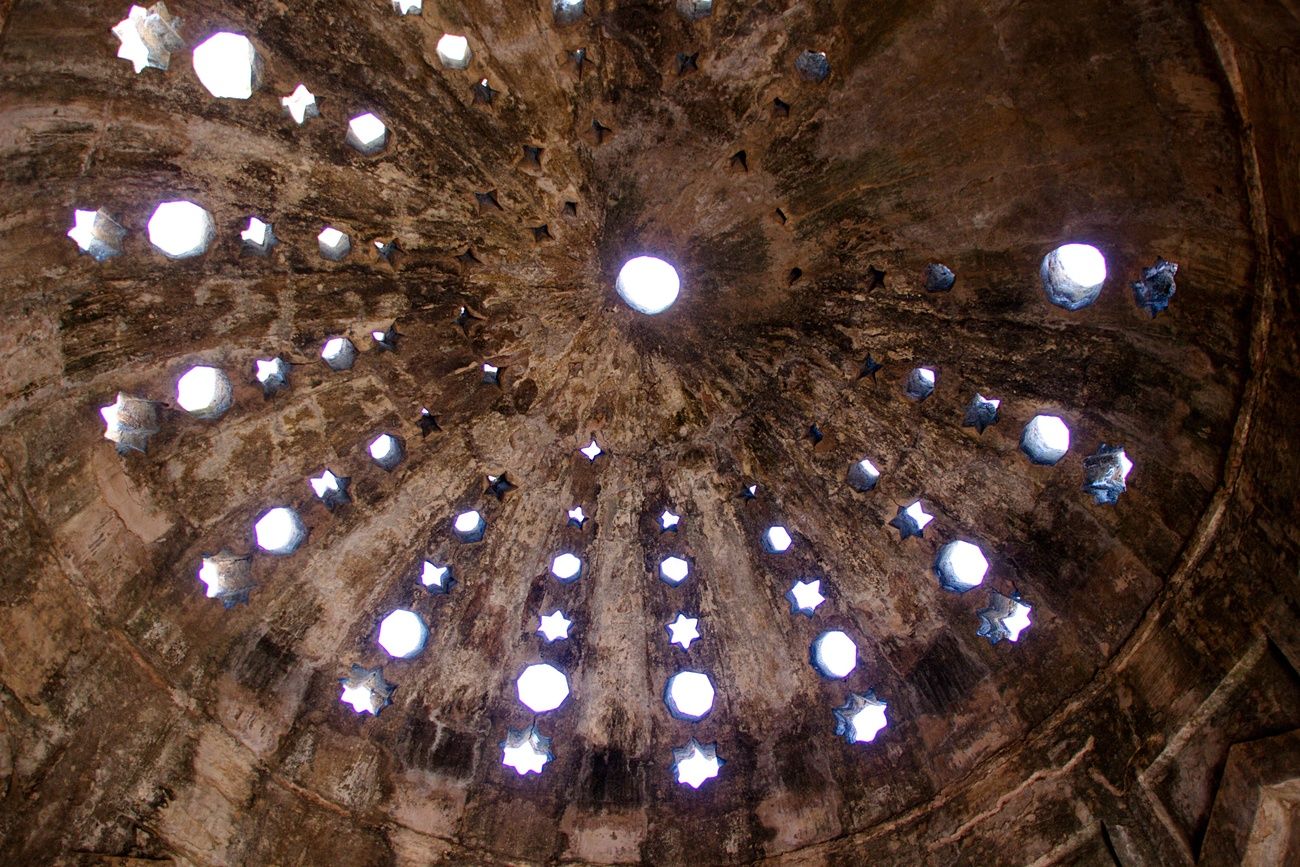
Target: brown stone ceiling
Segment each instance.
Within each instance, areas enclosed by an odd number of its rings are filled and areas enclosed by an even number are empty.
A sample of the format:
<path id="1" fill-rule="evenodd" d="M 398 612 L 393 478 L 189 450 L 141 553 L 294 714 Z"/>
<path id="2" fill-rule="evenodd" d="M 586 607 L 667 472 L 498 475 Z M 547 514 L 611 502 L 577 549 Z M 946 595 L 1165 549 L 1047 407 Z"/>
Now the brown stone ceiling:
<path id="1" fill-rule="evenodd" d="M 1220 485 L 1247 383 L 1257 250 L 1235 108 L 1200 16 L 1183 3 L 728 2 L 690 23 L 668 2 L 589 2 L 581 22 L 558 28 L 541 0 L 426 2 L 422 16 L 400 17 L 381 0 L 172 3 L 187 43 L 167 69 L 134 74 L 109 31 L 127 3 L 16 0 L 0 40 L 0 314 L 0 470 L 6 494 L 0 669 L 16 770 L 7 798 L 32 797 L 0 824 L 0 851 L 16 863 L 54 850 L 175 858 L 194 863 L 746 862 L 909 826 L 944 864 L 961 823 L 937 810 L 1043 730 L 1108 669 L 1178 569 Z M 211 422 L 166 407 L 146 454 L 116 455 L 96 412 L 120 391 L 174 403 L 176 377 L 198 362 L 222 367 L 236 384 L 233 409 Z M 980 542 L 991 563 L 988 588 L 1025 593 L 1035 622 L 1018 644 L 992 646 L 975 634 L 988 591 L 944 592 L 930 569 L 939 546 L 957 537 Z M 203 553 L 254 551 L 253 520 L 270 504 L 294 505 L 311 534 L 291 557 L 254 556 L 249 603 L 224 610 L 194 578 Z M 534 718 L 513 694 L 518 671 L 541 658 L 568 671 L 571 699 L 537 722 L 556 753 L 540 777 L 502 769 L 499 741 Z M 264 67 L 250 101 L 212 99 L 190 66 L 191 48 L 223 28 L 251 37 Z M 1069 240 L 1096 244 L 1111 275 L 1098 303 L 1071 313 L 1048 304 L 1037 276 L 1042 256 Z M 214 214 L 218 239 L 204 256 L 172 262 L 151 249 L 144 226 L 158 201 L 191 198 Z M 612 289 L 621 262 L 641 252 L 664 256 L 683 276 L 679 303 L 657 318 L 630 311 Z M 1117 506 L 1096 506 L 1082 489 L 1082 459 L 1103 443 L 1122 444 L 1136 466 Z M 97 264 L 63 237 L 74 209 L 99 206 L 129 230 L 121 256 Z M 700 723 L 673 720 L 660 700 L 666 676 L 686 665 L 710 673 L 719 695 Z M 889 704 L 889 727 L 870 745 L 836 739 L 831 709 L 872 686 Z M 383 665 L 395 702 L 374 719 L 338 703 L 338 680 L 351 664 Z M 379 618 L 397 605 L 415 608 L 432 629 L 424 653 L 390 661 L 374 642 Z M 1056 468 L 1033 466 L 1017 448 L 1022 425 L 1042 411 L 1067 420 L 1073 447 Z M 829 627 L 852 635 L 862 659 L 846 683 L 820 679 L 808 663 L 809 641 Z M 693 736 L 718 746 L 723 772 L 697 792 L 674 784 L 670 751 Z M 1152 320 L 1127 287 L 1159 256 L 1181 264 L 1173 306 Z M 347 118 L 372 110 L 392 131 L 387 149 L 367 158 L 343 143 Z M 822 576 L 828 600 L 813 619 L 791 617 L 784 590 L 806 576 Z M 329 512 L 305 482 L 326 467 L 352 478 L 353 503 Z M 238 232 L 251 214 L 268 219 L 281 242 L 267 259 L 241 255 Z M 936 518 L 922 538 L 902 541 L 886 521 L 919 496 Z M 453 564 L 458 583 L 449 596 L 427 596 L 413 580 L 424 557 Z M 266 398 L 250 376 L 255 358 L 291 360 L 291 388 Z M 443 70 L 433 49 L 443 32 L 466 33 L 475 56 L 467 71 Z M 370 463 L 365 444 L 385 430 L 406 439 L 407 459 L 392 473 Z M 1001 421 L 980 435 L 960 422 L 975 391 L 1002 399 Z M 336 374 L 318 360 L 322 341 L 348 334 L 362 351 L 353 370 Z M 322 116 L 297 127 L 278 103 L 302 81 L 318 96 Z M 317 255 L 315 236 L 328 223 L 351 233 L 354 253 L 338 264 Z M 699 613 L 703 637 L 683 655 L 662 628 L 679 611 Z M 571 640 L 543 646 L 535 618 L 558 607 L 576 622 Z M 488 518 L 482 544 L 457 544 L 449 520 L 468 507 Z M 919 404 L 902 394 L 907 372 L 922 363 L 939 371 L 935 394 Z M 833 71 L 822 84 L 799 78 L 793 60 L 804 48 L 827 52 Z M 796 543 L 784 558 L 763 554 L 758 537 L 771 522 L 789 526 Z M 563 586 L 545 573 L 561 549 L 585 559 L 583 579 Z M 660 557 L 689 556 L 692 578 L 672 589 L 653 578 Z M 854 493 L 844 475 L 863 456 L 883 470 L 874 492 Z M 1062 739 L 1050 761 L 1067 767 L 1104 743 Z M 928 262 L 957 272 L 953 292 L 922 291 Z M 504 473 L 519 487 L 499 501 L 485 493 L 485 475 Z M 375 351 L 368 333 L 397 323 L 398 352 Z M 675 536 L 654 524 L 665 506 L 684 516 Z M 593 435 L 608 454 L 592 464 L 576 453 Z M 432 409 L 443 430 L 421 437 L 419 408 Z M 392 237 L 401 250 L 390 264 L 370 244 Z M 503 368 L 500 387 L 480 382 L 484 360 Z M 564 524 L 575 503 L 593 518 L 582 530 Z M 885 365 L 875 378 L 858 376 L 868 353 Z M 473 100 L 481 78 L 497 92 L 489 105 Z M 568 53 L 581 47 L 591 59 L 579 76 Z"/>

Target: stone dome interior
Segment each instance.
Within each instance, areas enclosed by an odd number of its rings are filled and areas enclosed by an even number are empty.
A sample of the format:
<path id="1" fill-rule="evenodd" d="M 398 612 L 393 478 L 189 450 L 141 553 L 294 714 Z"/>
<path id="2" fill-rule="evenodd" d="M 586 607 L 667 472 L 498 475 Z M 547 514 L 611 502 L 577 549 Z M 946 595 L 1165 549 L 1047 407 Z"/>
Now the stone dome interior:
<path id="1" fill-rule="evenodd" d="M 1297 432 L 1300 12 L 1288 1 L 1014 3 L 680 0 L 182 0 L 143 7 L 102 0 L 0 0 L 0 305 L 0 862 L 75 864 L 785 863 L 1268 864 L 1300 860 L 1300 654 Z"/>

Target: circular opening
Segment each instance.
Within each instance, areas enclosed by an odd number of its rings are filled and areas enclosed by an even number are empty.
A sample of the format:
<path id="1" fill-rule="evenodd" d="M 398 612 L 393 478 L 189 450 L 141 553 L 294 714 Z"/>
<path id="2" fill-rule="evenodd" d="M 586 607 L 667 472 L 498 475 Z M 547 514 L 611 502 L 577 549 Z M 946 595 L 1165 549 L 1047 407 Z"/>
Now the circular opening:
<path id="1" fill-rule="evenodd" d="M 694 671 L 683 671 L 674 675 L 669 679 L 666 690 L 665 701 L 671 713 L 676 717 L 691 720 L 700 720 L 712 710 L 715 693 L 712 683 L 706 674 Z"/>
<path id="2" fill-rule="evenodd" d="M 160 203 L 148 222 L 149 241 L 169 258 L 180 259 L 202 254 L 215 235 L 215 228 L 211 215 L 201 207 L 189 201 L 180 200 Z"/>
<path id="3" fill-rule="evenodd" d="M 1068 427 L 1060 417 L 1049 415 L 1037 415 L 1025 427 L 1022 433 L 1021 448 L 1034 463 L 1050 466 L 1056 464 L 1068 451 L 1070 444 L 1070 433 Z"/>
<path id="4" fill-rule="evenodd" d="M 552 574 L 562 582 L 569 582 L 579 578 L 582 566 L 581 561 L 574 554 L 565 552 L 554 558 L 551 567 Z"/>
<path id="5" fill-rule="evenodd" d="M 1069 310 L 1076 310 L 1092 304 L 1099 295 L 1107 276 L 1106 260 L 1098 249 L 1090 245 L 1073 243 L 1061 246 L 1047 255 L 1042 263 L 1041 276 L 1045 290 L 1051 303 Z"/>
<path id="6" fill-rule="evenodd" d="M 443 35 L 437 43 L 436 51 L 440 61 L 445 68 L 456 69 L 466 69 L 471 57 L 471 51 L 466 37 L 447 33 Z"/>
<path id="7" fill-rule="evenodd" d="M 982 583 L 988 569 L 987 560 L 979 547 L 963 539 L 947 544 L 940 552 L 936 561 L 936 569 L 941 583 L 946 589 L 963 592 Z"/>
<path id="8" fill-rule="evenodd" d="M 396 609 L 387 615 L 381 623 L 377 642 L 389 655 L 398 658 L 409 658 L 418 654 L 423 647 L 427 636 L 427 629 L 417 614 L 407 609 Z"/>
<path id="9" fill-rule="evenodd" d="M 837 679 L 845 678 L 856 668 L 858 652 L 855 643 L 843 631 L 833 630 L 822 633 L 814 642 L 812 649 L 812 661 L 817 670 L 825 677 Z"/>
<path id="10" fill-rule="evenodd" d="M 685 559 L 674 555 L 664 558 L 660 565 L 660 576 L 667 584 L 678 585 L 688 577 L 689 565 Z"/>
<path id="11" fill-rule="evenodd" d="M 527 666 L 517 680 L 518 697 L 523 704 L 536 713 L 544 713 L 558 708 L 569 695 L 569 685 L 564 673 L 550 664 L 540 663 Z"/>
<path id="12" fill-rule="evenodd" d="M 306 535 L 302 523 L 294 511 L 285 507 L 276 507 L 267 511 L 255 524 L 255 534 L 258 546 L 269 553 L 276 554 L 291 554 Z"/>
<path id="13" fill-rule="evenodd" d="M 197 366 L 184 373 L 177 382 L 177 400 L 182 409 L 199 418 L 216 418 L 225 412 L 231 404 L 232 396 L 232 386 L 223 372 L 216 368 L 208 366 Z"/>
<path id="14" fill-rule="evenodd" d="M 215 98 L 247 99 L 251 97 L 255 82 L 255 51 L 250 41 L 243 35 L 220 31 L 195 48 L 193 54 L 194 69 L 200 81 Z"/>
<path id="15" fill-rule="evenodd" d="M 630 307 L 639 312 L 651 315 L 657 314 L 669 308 L 679 296 L 680 280 L 675 268 L 664 260 L 649 256 L 638 256 L 626 262 L 620 270 L 616 283 L 616 291 Z"/>

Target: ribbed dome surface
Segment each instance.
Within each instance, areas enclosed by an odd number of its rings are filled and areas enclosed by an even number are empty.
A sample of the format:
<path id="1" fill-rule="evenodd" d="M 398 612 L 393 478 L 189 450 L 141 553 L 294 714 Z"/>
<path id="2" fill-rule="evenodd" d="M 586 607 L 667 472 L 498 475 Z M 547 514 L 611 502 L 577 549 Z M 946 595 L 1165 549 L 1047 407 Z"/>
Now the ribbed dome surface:
<path id="1" fill-rule="evenodd" d="M 674 863 L 1228 863 L 1283 854 L 1260 792 L 1300 780 L 1296 597 L 1295 228 L 1295 15 L 1270 2 L 1247 15 L 1230 3 L 719 2 L 697 19 L 669 1 L 590 0 L 573 23 L 558 22 L 550 2 L 428 1 L 418 16 L 377 0 L 172 3 L 184 45 L 141 74 L 115 54 L 126 4 L 0 1 L 0 149 L 2 153 L 0 407 L 0 861 L 102 864 L 157 857 L 181 864 Z M 259 60 L 251 99 L 214 99 L 190 63 L 195 47 L 220 30 L 248 36 Z M 1050 303 L 1039 272 L 1045 256 L 1068 242 L 1095 245 L 1109 274 L 1096 302 L 1074 311 Z M 213 241 L 200 256 L 170 259 L 150 245 L 150 215 L 166 201 L 193 201 L 212 216 Z M 666 259 L 681 277 L 680 297 L 656 316 L 633 311 L 614 290 L 620 267 L 640 254 Z M 156 402 L 157 426 L 144 451 L 115 452 L 99 413 L 120 393 Z M 98 262 L 65 237 L 77 209 L 102 210 L 124 229 L 119 254 Z M 1085 459 L 1119 445 L 1133 466 L 1118 502 L 1099 505 L 1085 489 Z M 944 545 L 974 543 L 989 563 L 981 586 L 954 593 L 934 569 Z M 543 661 L 567 675 L 568 696 L 539 715 L 521 704 L 516 678 Z M 871 691 L 886 704 L 888 725 L 867 744 L 846 741 L 836 712 Z M 1050 467 L 1021 451 L 1022 429 L 1039 414 L 1063 420 L 1070 448 Z M 1136 303 L 1132 286 L 1159 258 L 1178 264 L 1176 296 L 1158 317 Z M 381 669 L 392 703 L 372 717 L 339 700 L 353 667 Z M 290 554 L 265 553 L 254 527 L 270 507 L 289 507 L 307 535 Z M 976 634 L 998 594 L 1030 605 L 1031 624 L 1013 644 Z M 379 624 L 395 609 L 412 610 L 429 634 L 408 659 L 383 650 Z M 845 679 L 819 676 L 813 642 L 829 629 L 849 636 L 858 660 Z M 187 413 L 176 382 L 196 364 L 224 372 L 230 391 Z M 502 766 L 503 746 L 534 725 L 552 752 L 538 775 Z M 724 762 L 698 789 L 677 782 L 673 754 L 694 738 Z M 702 671 L 716 693 L 701 719 L 664 696 L 677 671 Z M 197 579 L 206 556 L 242 576 L 228 608 Z M 436 47 L 445 33 L 468 37 L 468 68 L 445 68 Z M 260 256 L 239 239 L 251 216 L 269 223 L 277 243 Z M 327 504 L 308 483 L 327 469 L 347 481 L 345 502 Z M 371 112 L 387 138 L 369 155 L 348 122 Z M 785 594 L 815 578 L 826 600 L 805 618 Z M 303 83 L 320 113 L 298 125 L 281 103 Z M 917 500 L 933 519 L 917 537 L 889 523 Z M 975 394 L 1000 400 L 995 424 L 962 424 Z M 287 362 L 287 388 L 264 389 L 253 373 L 276 356 Z M 330 338 L 349 338 L 357 358 L 336 371 L 320 355 Z M 665 628 L 680 614 L 697 619 L 700 637 L 683 650 Z M 824 52 L 831 72 L 816 82 L 795 66 L 803 51 Z M 572 622 L 568 637 L 547 642 L 538 619 L 559 610 Z M 327 259 L 317 235 L 330 226 L 347 235 L 351 251 Z M 934 372 L 934 391 L 919 401 L 906 392 L 915 368 Z M 450 592 L 430 592 L 424 563 L 449 567 Z M 577 580 L 558 580 L 551 562 L 565 552 L 581 561 Z M 473 509 L 486 523 L 478 542 L 452 522 Z M 685 581 L 659 580 L 668 556 L 686 560 Z M 956 275 L 950 291 L 927 290 L 938 263 Z M 865 458 L 880 472 L 870 491 L 850 471 Z M 771 526 L 789 531 L 788 551 L 763 545 Z"/>

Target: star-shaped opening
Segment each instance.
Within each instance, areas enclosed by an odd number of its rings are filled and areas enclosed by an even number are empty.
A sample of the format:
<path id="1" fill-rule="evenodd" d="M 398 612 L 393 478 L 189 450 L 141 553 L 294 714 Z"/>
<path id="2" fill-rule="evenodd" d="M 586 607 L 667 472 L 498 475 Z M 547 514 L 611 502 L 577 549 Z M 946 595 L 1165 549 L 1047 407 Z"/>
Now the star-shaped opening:
<path id="1" fill-rule="evenodd" d="M 548 663 L 536 663 L 527 666 L 516 681 L 517 692 L 519 701 L 535 713 L 545 713 L 559 708 L 567 698 L 570 692 L 567 677 L 561 670 Z"/>
<path id="2" fill-rule="evenodd" d="M 481 104 L 491 104 L 498 91 L 490 86 L 488 78 L 483 78 L 478 82 L 472 88 L 474 101 Z"/>
<path id="3" fill-rule="evenodd" d="M 923 537 L 924 528 L 931 522 L 933 516 L 925 512 L 920 500 L 918 500 L 905 507 L 900 506 L 895 517 L 889 521 L 889 525 L 894 527 L 900 532 L 900 540 L 908 538 L 912 536 Z"/>
<path id="4" fill-rule="evenodd" d="M 559 609 L 550 614 L 541 616 L 537 632 L 542 635 L 547 643 L 568 639 L 570 628 L 573 622 L 566 617 Z"/>
<path id="5" fill-rule="evenodd" d="M 575 555 L 567 551 L 556 556 L 552 561 L 550 568 L 552 575 L 562 583 L 570 583 L 577 580 L 581 577 L 583 566 L 582 561 Z"/>
<path id="6" fill-rule="evenodd" d="M 875 488 L 880 478 L 880 471 L 871 460 L 863 458 L 851 466 L 848 475 L 848 482 L 851 488 L 859 492 L 869 492 Z"/>
<path id="7" fill-rule="evenodd" d="M 746 500 L 753 500 L 757 498 L 759 487 L 757 484 L 748 484 L 750 485 L 743 486 L 741 492 L 741 497 Z"/>
<path id="8" fill-rule="evenodd" d="M 384 351 L 396 351 L 398 346 L 398 340 L 401 336 L 394 323 L 386 329 L 378 330 L 380 329 L 372 330 L 370 334 L 372 340 L 377 348 Z"/>
<path id="9" fill-rule="evenodd" d="M 589 444 L 580 449 L 580 453 L 590 461 L 595 462 L 604 452 L 593 437 Z"/>
<path id="10" fill-rule="evenodd" d="M 947 544 L 939 551 L 934 564 L 934 570 L 943 588 L 956 592 L 964 592 L 982 583 L 987 572 L 989 564 L 981 549 L 975 544 L 962 540 L 957 540 Z"/>
<path id="11" fill-rule="evenodd" d="M 659 518 L 659 523 L 662 531 L 676 530 L 679 526 L 681 519 L 680 515 L 674 513 L 666 508 Z"/>
<path id="12" fill-rule="evenodd" d="M 298 125 L 302 125 L 308 120 L 319 116 L 319 108 L 317 99 L 304 84 L 300 83 L 289 96 L 282 97 L 280 101 L 285 110 Z"/>
<path id="13" fill-rule="evenodd" d="M 588 518 L 580 505 L 578 505 L 567 511 L 567 523 L 580 529 L 583 528 Z"/>
<path id="14" fill-rule="evenodd" d="M 392 611 L 384 617 L 379 626 L 377 641 L 383 650 L 394 658 L 409 659 L 419 654 L 424 647 L 429 632 L 419 615 L 408 609 L 399 608 Z"/>
<path id="15" fill-rule="evenodd" d="M 1122 447 L 1109 445 L 1102 443 L 1095 454 L 1084 458 L 1084 490 L 1092 495 L 1096 504 L 1115 504 L 1120 496 L 1126 489 L 1126 479 L 1134 466 Z"/>
<path id="16" fill-rule="evenodd" d="M 484 536 L 486 525 L 486 521 L 478 511 L 470 510 L 458 514 L 453 521 L 453 532 L 462 543 L 470 543 L 480 541 Z"/>
<path id="17" fill-rule="evenodd" d="M 676 718 L 691 721 L 697 721 L 704 718 L 712 709 L 715 696 L 715 690 L 707 674 L 697 671 L 686 670 L 678 672 L 670 677 L 665 685 L 664 700 L 670 713 Z"/>
<path id="18" fill-rule="evenodd" d="M 509 481 L 505 472 L 498 475 L 488 475 L 486 493 L 495 496 L 499 501 L 503 500 L 508 493 L 516 489 L 516 485 Z"/>
<path id="19" fill-rule="evenodd" d="M 368 445 L 368 451 L 374 463 L 388 472 L 394 469 L 403 461 L 405 454 L 404 442 L 398 437 L 387 433 L 383 433 L 374 438 Z"/>
<path id="20" fill-rule="evenodd" d="M 449 593 L 455 583 L 452 573 L 452 567 L 448 564 L 436 564 L 428 560 L 423 560 L 419 579 L 422 587 L 431 594 L 440 595 Z"/>
<path id="21" fill-rule="evenodd" d="M 280 390 L 288 387 L 288 379 L 290 368 L 289 364 L 279 357 L 255 360 L 254 378 L 262 387 L 265 396 L 270 396 Z"/>
<path id="22" fill-rule="evenodd" d="M 795 582 L 785 595 L 791 606 L 792 614 L 803 614 L 809 617 L 813 616 L 817 607 L 825 601 L 825 596 L 820 592 L 821 582 L 820 578 L 805 582 L 800 580 Z"/>
<path id="23" fill-rule="evenodd" d="M 688 561 L 680 556 L 671 555 L 662 559 L 659 565 L 659 577 L 666 583 L 673 586 L 679 585 L 688 577 L 690 569 Z"/>
<path id="24" fill-rule="evenodd" d="M 134 5 L 129 9 L 127 17 L 114 26 L 111 31 L 120 42 L 117 57 L 130 61 L 137 75 L 149 67 L 165 70 L 169 67 L 171 53 L 184 47 L 184 42 L 179 34 L 181 19 L 172 17 L 164 2 L 159 2 L 148 8 Z"/>
<path id="25" fill-rule="evenodd" d="M 878 699 L 873 691 L 869 691 L 865 694 L 851 693 L 843 706 L 834 709 L 836 736 L 842 736 L 850 744 L 872 742 L 877 734 L 887 726 L 886 713 L 887 703 Z"/>
<path id="26" fill-rule="evenodd" d="M 378 257 L 389 264 L 394 264 L 397 254 L 402 250 L 397 237 L 385 239 L 376 239 L 371 242 Z"/>
<path id="27" fill-rule="evenodd" d="M 858 377 L 860 379 L 870 376 L 875 382 L 877 373 L 883 369 L 883 365 L 876 360 L 872 355 L 868 354 L 860 370 Z"/>
<path id="28" fill-rule="evenodd" d="M 824 677 L 831 679 L 845 679 L 857 668 L 858 654 L 857 646 L 847 634 L 839 630 L 829 630 L 820 634 L 811 644 L 811 661 L 815 669 Z"/>
<path id="29" fill-rule="evenodd" d="M 763 535 L 763 548 L 769 553 L 778 554 L 786 552 L 792 546 L 792 538 L 786 528 L 781 525 L 775 525 L 768 528 Z"/>
<path id="30" fill-rule="evenodd" d="M 126 233 L 126 229 L 119 224 L 103 209 L 93 210 L 83 210 L 79 209 L 74 211 L 74 224 L 66 233 L 77 245 L 80 251 L 101 262 L 120 254 L 122 241 Z"/>
<path id="31" fill-rule="evenodd" d="M 964 427 L 975 427 L 981 435 L 987 427 L 997 422 L 999 415 L 1000 400 L 987 398 L 977 392 L 967 406 L 962 423 Z"/>
<path id="32" fill-rule="evenodd" d="M 1031 608 L 1017 592 L 1008 597 L 995 591 L 991 591 L 988 606 L 977 613 L 981 623 L 976 635 L 986 637 L 992 645 L 1004 639 L 1013 642 L 1017 642 L 1022 632 L 1031 625 L 1030 614 Z"/>
<path id="33" fill-rule="evenodd" d="M 354 663 L 348 676 L 340 679 L 342 687 L 341 702 L 352 706 L 355 713 L 377 715 L 391 703 L 391 697 L 396 687 L 384 680 L 381 666 L 370 670 Z"/>
<path id="34" fill-rule="evenodd" d="M 673 771 L 678 783 L 697 789 L 705 782 L 716 777 L 725 762 L 717 756 L 717 743 L 705 745 L 699 743 L 695 738 L 691 738 L 682 748 L 673 748 Z"/>
<path id="35" fill-rule="evenodd" d="M 247 602 L 248 596 L 253 584 L 251 573 L 251 559 L 245 556 L 240 557 L 227 550 L 223 550 L 215 555 L 203 555 L 197 578 L 206 586 L 206 597 L 220 599 L 224 607 L 228 608 L 240 602 Z"/>
<path id="36" fill-rule="evenodd" d="M 700 637 L 698 629 L 698 618 L 691 618 L 679 612 L 674 621 L 665 626 L 670 636 L 670 644 L 679 644 L 683 650 L 688 650 L 691 643 Z"/>
<path id="37" fill-rule="evenodd" d="M 240 231 L 241 249 L 246 253 L 258 256 L 265 256 L 269 254 L 272 247 L 278 243 L 271 224 L 255 216 L 250 216 L 246 228 Z"/>
<path id="38" fill-rule="evenodd" d="M 146 450 L 148 438 L 159 431 L 156 404 L 152 401 L 135 397 L 119 392 L 114 403 L 98 409 L 105 424 L 104 437 L 115 444 L 118 452 L 123 453 L 133 450 L 142 452 Z"/>
<path id="39" fill-rule="evenodd" d="M 269 554 L 286 555 L 293 553 L 307 536 L 306 529 L 296 512 L 287 507 L 278 506 L 269 509 L 260 516 L 255 523 L 254 529 L 257 545 Z"/>
<path id="40" fill-rule="evenodd" d="M 309 483 L 315 494 L 328 509 L 332 510 L 336 507 L 350 502 L 351 498 L 349 493 L 350 477 L 339 477 L 327 468 L 319 476 L 309 478 Z"/>
<path id="41" fill-rule="evenodd" d="M 506 740 L 499 743 L 503 751 L 502 764 L 515 770 L 518 775 L 524 776 L 530 773 L 540 774 L 547 763 L 554 759 L 551 747 L 552 739 L 542 736 L 534 724 L 525 729 L 519 730 L 508 729 Z"/>
<path id="42" fill-rule="evenodd" d="M 354 364 L 357 354 L 355 346 L 349 338 L 338 336 L 327 339 L 323 346 L 320 354 L 322 359 L 332 370 L 339 371 L 349 370 Z"/>

